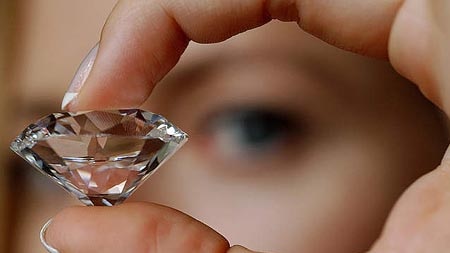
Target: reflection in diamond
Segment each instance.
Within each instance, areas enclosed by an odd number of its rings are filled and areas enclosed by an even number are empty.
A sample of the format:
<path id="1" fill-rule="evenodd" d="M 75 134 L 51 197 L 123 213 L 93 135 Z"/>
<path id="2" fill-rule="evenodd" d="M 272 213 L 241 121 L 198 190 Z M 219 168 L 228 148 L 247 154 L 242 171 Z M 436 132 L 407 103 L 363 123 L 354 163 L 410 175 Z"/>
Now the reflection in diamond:
<path id="1" fill-rule="evenodd" d="M 11 149 L 21 156 L 36 168 L 53 179 L 60 185 L 87 205 L 114 205 L 122 202 L 152 173 L 177 150 L 187 141 L 187 135 L 175 126 L 159 115 L 137 109 L 129 110 L 107 111 L 94 111 L 76 114 L 72 113 L 54 113 L 27 127 L 11 144 Z"/>

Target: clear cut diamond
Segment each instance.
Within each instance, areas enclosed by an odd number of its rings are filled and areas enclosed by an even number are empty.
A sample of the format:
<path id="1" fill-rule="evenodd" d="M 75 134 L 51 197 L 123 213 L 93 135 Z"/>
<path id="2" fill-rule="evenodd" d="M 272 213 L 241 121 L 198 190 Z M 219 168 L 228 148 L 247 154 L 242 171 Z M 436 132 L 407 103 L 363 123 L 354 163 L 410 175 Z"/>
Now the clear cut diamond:
<path id="1" fill-rule="evenodd" d="M 149 176 L 165 161 L 187 141 L 187 135 L 178 128 L 159 115 L 137 109 L 129 109 L 113 111 L 92 111 L 80 113 L 74 113 L 64 112 L 51 114 L 28 126 L 11 144 L 11 149 L 40 171 L 51 178 L 70 193 L 74 195 L 86 205 L 105 205 L 109 206 L 121 203 Z"/>

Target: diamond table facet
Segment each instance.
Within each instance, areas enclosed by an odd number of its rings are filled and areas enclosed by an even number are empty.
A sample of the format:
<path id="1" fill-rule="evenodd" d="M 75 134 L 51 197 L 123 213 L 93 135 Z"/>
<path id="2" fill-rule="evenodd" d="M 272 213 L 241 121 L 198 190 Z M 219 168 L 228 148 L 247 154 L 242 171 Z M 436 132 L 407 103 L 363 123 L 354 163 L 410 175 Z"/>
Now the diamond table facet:
<path id="1" fill-rule="evenodd" d="M 75 196 L 86 205 L 104 205 L 108 206 L 120 204 L 147 178 L 164 162 L 180 148 L 187 140 L 188 135 L 159 115 L 137 109 L 128 109 L 113 111 L 94 111 L 79 113 L 64 112 L 51 114 L 28 126 L 11 144 L 11 149 L 40 171 L 51 178 L 66 190 Z"/>

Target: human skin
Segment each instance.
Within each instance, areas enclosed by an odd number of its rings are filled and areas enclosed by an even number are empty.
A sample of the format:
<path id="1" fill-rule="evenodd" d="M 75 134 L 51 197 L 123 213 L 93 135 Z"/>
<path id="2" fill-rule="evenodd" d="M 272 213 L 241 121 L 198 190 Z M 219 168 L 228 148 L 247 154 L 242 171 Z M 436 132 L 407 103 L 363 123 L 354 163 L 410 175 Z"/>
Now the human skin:
<path id="1" fill-rule="evenodd" d="M 269 1 L 264 7 L 260 1 L 240 2 L 207 2 L 197 1 L 188 3 L 141 1 L 120 1 L 104 29 L 98 57 L 92 71 L 77 100 L 69 106 L 70 110 L 128 107 L 136 106 L 144 102 L 155 84 L 176 62 L 187 44 L 188 38 L 202 42 L 220 41 L 238 32 L 261 25 L 269 20 L 265 14 L 283 20 L 297 20 L 301 27 L 325 40 L 338 46 L 371 55 L 388 56 L 393 66 L 402 74 L 416 83 L 428 98 L 448 113 L 447 85 L 450 79 L 445 68 L 448 62 L 448 21 L 450 7 L 446 1 L 405 1 L 401 7 L 401 1 L 384 1 L 380 3 L 353 1 L 335 1 L 325 6 L 323 1 L 301 1 L 297 2 Z M 396 205 L 385 227 L 384 232 L 375 245 L 371 252 L 445 252 L 450 246 L 446 239 L 450 232 L 446 225 L 450 218 L 448 213 L 449 199 L 446 188 L 449 177 L 447 158 L 444 157 L 442 165 L 412 185 Z M 62 213 L 56 220 L 49 230 L 49 242 L 65 252 L 85 251 L 77 247 L 84 245 L 99 249 L 105 241 L 97 240 L 98 245 L 85 243 L 86 235 L 65 240 L 57 233 L 74 221 L 95 219 L 99 226 L 107 231 L 112 226 L 110 218 L 125 217 L 126 213 L 144 209 L 148 212 L 147 221 L 155 221 L 163 215 L 165 221 L 191 221 L 175 223 L 180 225 L 172 233 L 150 234 L 150 238 L 164 239 L 166 243 L 149 245 L 159 245 L 158 252 L 170 252 L 175 242 L 181 243 L 185 242 L 195 248 L 192 252 L 199 252 L 198 245 L 206 247 L 205 252 L 213 252 L 212 247 L 219 252 L 225 252 L 227 247 L 217 234 L 177 212 L 150 204 L 125 206 L 113 210 L 95 209 L 70 209 Z M 124 98 L 119 88 L 125 82 L 137 94 L 128 94 Z M 212 17 L 202 11 L 207 7 L 216 11 Z M 123 247 L 137 244 L 123 240 Z M 347 6 L 345 16 L 340 15 L 343 5 Z M 195 244 L 198 235 L 204 240 L 201 244 Z M 132 48 L 125 55 L 120 47 Z M 236 248 L 228 251 L 244 252 L 246 249 Z M 221 30 L 210 24 L 221 24 Z M 136 226 L 134 232 L 138 234 L 140 227 Z M 189 228 L 192 233 L 180 232 Z M 183 240 L 188 234 L 196 235 Z M 153 61 L 143 61 L 143 59 L 156 59 Z M 131 69 L 130 62 L 136 63 Z M 136 21 L 135 16 L 143 17 Z M 197 18 L 188 18 L 193 14 Z M 236 16 L 243 19 L 235 20 Z M 185 227 L 186 223 L 193 225 Z"/>
<path id="2" fill-rule="evenodd" d="M 385 61 L 375 60 L 339 50 L 299 31 L 295 24 L 273 22 L 260 28 L 236 36 L 220 44 L 206 45 L 191 44 L 177 65 L 155 89 L 143 108 L 161 113 L 190 134 L 190 141 L 134 195 L 131 200 L 147 201 L 173 207 L 207 224 L 226 238 L 232 245 L 239 244 L 260 252 L 283 252 L 346 253 L 367 251 L 378 236 L 387 214 L 402 191 L 416 179 L 436 166 L 445 149 L 446 133 L 437 113 L 411 83 L 398 76 Z M 233 133 L 237 126 L 217 123 L 217 119 L 227 115 L 227 108 L 241 111 L 250 106 L 270 111 L 298 120 L 299 124 L 279 136 L 282 146 L 251 143 Z M 257 150 L 251 153 L 245 149 L 249 146 Z"/>

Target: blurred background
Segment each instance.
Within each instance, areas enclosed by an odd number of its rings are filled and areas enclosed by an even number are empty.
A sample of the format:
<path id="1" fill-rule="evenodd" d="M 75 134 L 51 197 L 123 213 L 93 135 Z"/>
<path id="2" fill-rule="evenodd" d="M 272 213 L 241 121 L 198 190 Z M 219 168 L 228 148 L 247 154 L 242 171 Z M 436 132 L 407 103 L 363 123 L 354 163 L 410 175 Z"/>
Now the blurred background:
<path id="1" fill-rule="evenodd" d="M 60 103 L 68 84 L 83 57 L 98 40 L 103 23 L 116 1 L 112 0 L 98 0 L 94 1 L 84 0 L 71 1 L 67 0 L 31 0 L 27 1 L 7 0 L 0 0 L 0 110 L 2 117 L 0 121 L 0 217 L 0 252 L 45 252 L 40 248 L 36 248 L 40 227 L 61 205 L 52 205 L 52 201 L 63 199 L 67 197 L 60 189 L 51 184 L 41 183 L 41 180 L 47 180 L 23 162 L 9 150 L 9 142 L 29 123 L 48 113 L 60 110 Z M 37 210 L 31 214 L 21 215 L 21 210 Z M 25 229 L 25 224 L 37 224 Z"/>

